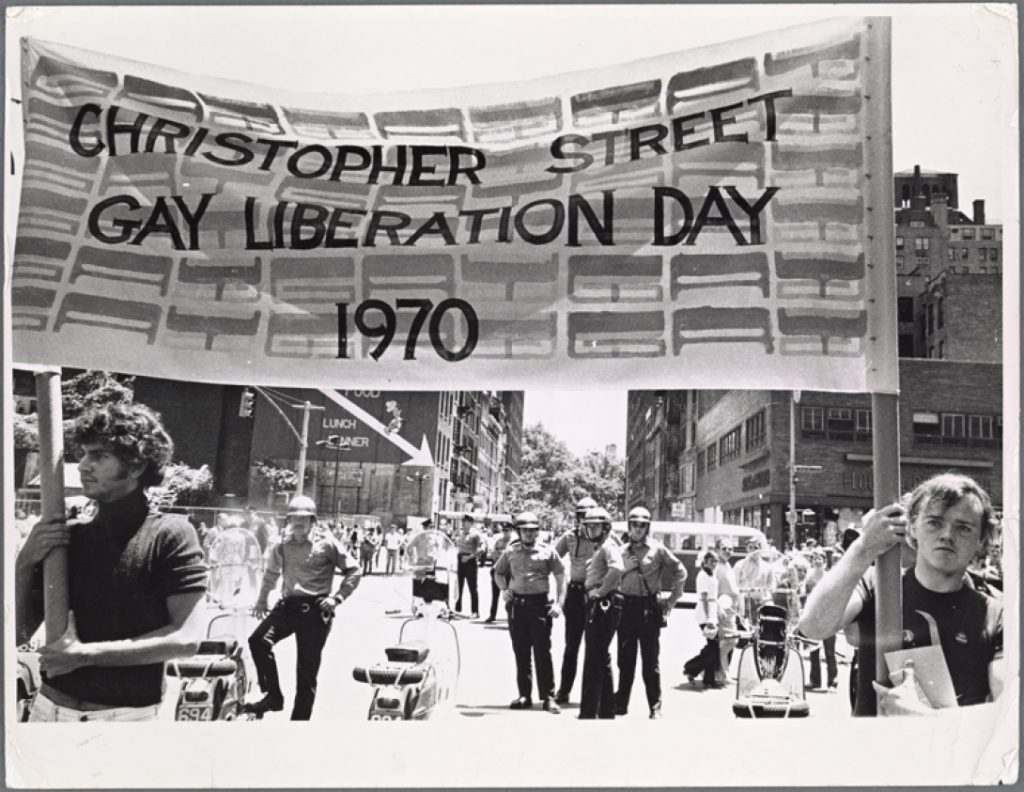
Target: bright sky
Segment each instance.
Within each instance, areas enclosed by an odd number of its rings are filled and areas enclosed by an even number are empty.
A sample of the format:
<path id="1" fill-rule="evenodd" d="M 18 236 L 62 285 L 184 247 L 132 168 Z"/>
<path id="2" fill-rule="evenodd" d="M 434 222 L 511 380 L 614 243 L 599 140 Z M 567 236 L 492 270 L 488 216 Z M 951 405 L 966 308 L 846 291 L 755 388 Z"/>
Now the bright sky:
<path id="1" fill-rule="evenodd" d="M 550 432 L 565 442 L 574 455 L 581 456 L 591 450 L 603 452 L 606 445 L 616 443 L 619 457 L 625 457 L 626 416 L 627 396 L 626 391 L 538 391 L 532 390 L 525 393 L 524 425 L 540 422 Z"/>
<path id="2" fill-rule="evenodd" d="M 32 36 L 191 72 L 298 91 L 365 94 L 520 80 L 620 63 L 836 16 L 891 15 L 893 19 L 892 83 L 894 170 L 921 168 L 959 172 L 961 206 L 969 212 L 971 199 L 985 198 L 989 222 L 1016 216 L 1017 177 L 1016 140 L 1017 57 L 1015 7 L 1007 5 L 766 5 L 720 6 L 630 5 L 433 6 L 179 7 L 117 7 L 8 9 L 8 79 L 17 75 L 18 36 Z M 540 420 L 577 454 L 615 442 L 624 453 L 625 391 L 600 392 L 527 392 L 526 423 Z"/>

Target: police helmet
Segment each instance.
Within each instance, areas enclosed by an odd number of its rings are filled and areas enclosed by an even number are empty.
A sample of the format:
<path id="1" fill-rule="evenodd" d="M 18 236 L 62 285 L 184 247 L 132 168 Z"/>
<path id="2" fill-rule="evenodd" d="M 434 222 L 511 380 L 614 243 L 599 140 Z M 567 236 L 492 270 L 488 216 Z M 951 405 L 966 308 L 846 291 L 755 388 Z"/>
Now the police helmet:
<path id="1" fill-rule="evenodd" d="M 527 511 L 524 511 L 517 515 L 515 519 L 515 526 L 517 530 L 524 528 L 539 528 L 539 520 L 535 513 Z"/>
<path id="2" fill-rule="evenodd" d="M 607 534 L 611 528 L 611 518 L 606 509 L 596 506 L 587 510 L 583 518 L 582 523 L 587 531 L 587 535 L 591 538 L 597 538 L 591 532 L 589 526 L 597 525 L 602 527 L 603 534 Z"/>
<path id="3" fill-rule="evenodd" d="M 637 522 L 641 522 L 649 524 L 651 521 L 651 514 L 645 507 L 634 507 L 629 513 L 627 518 L 629 523 Z"/>
<path id="4" fill-rule="evenodd" d="M 577 520 L 582 520 L 590 509 L 597 507 L 598 505 L 594 499 L 589 496 L 585 496 L 577 502 L 575 509 Z"/>
<path id="5" fill-rule="evenodd" d="M 287 513 L 288 517 L 307 516 L 316 517 L 316 506 L 314 501 L 308 496 L 299 495 L 292 498 L 288 504 Z"/>
<path id="6" fill-rule="evenodd" d="M 631 529 L 635 526 L 642 526 L 644 529 L 644 538 L 649 531 L 651 522 L 651 516 L 649 510 L 643 507 L 635 507 L 629 513 L 627 519 L 627 529 L 628 535 L 631 534 Z M 642 538 L 634 540 L 642 542 Z"/>

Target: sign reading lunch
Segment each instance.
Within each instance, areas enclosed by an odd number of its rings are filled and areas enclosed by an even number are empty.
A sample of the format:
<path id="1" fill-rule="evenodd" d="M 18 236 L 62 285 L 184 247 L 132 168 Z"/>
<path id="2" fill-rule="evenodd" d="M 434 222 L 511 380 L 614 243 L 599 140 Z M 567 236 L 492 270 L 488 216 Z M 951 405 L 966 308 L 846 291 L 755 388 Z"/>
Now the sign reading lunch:
<path id="1" fill-rule="evenodd" d="M 11 281 L 15 361 L 109 368 L 143 374 L 274 384 L 430 386 L 442 370 L 448 385 L 524 387 L 575 373 L 578 382 L 626 379 L 640 387 L 677 383 L 681 364 L 693 386 L 895 390 L 895 353 L 882 337 L 895 323 L 875 298 L 895 283 L 876 217 L 891 226 L 891 165 L 881 144 L 888 114 L 886 59 L 869 57 L 881 37 L 873 20 L 842 20 L 613 68 L 527 83 L 388 97 L 306 97 L 197 77 L 39 42 L 23 41 L 25 150 L 21 212 Z"/>

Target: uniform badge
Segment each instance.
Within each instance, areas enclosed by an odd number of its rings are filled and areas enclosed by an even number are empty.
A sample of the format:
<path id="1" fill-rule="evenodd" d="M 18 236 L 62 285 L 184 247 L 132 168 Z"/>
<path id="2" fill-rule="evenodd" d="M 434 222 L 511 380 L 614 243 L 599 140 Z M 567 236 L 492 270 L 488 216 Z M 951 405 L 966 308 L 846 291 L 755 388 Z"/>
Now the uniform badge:
<path id="1" fill-rule="evenodd" d="M 902 633 L 902 639 L 905 646 L 914 644 L 914 635 L 912 631 L 908 629 L 904 629 Z"/>
<path id="2" fill-rule="evenodd" d="M 968 641 L 968 638 L 965 632 L 959 630 L 955 635 L 955 639 L 958 643 L 967 645 Z"/>

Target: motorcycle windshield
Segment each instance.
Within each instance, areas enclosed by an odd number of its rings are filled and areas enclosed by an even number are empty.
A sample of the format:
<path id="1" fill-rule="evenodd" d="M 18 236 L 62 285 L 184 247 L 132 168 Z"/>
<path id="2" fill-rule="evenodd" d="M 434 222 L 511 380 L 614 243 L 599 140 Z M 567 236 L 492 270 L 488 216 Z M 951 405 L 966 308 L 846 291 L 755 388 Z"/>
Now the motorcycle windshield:
<path id="1" fill-rule="evenodd" d="M 411 566 L 414 574 L 442 570 L 454 571 L 457 566 L 457 557 L 455 545 L 447 535 L 439 531 L 431 530 L 419 533 L 410 540 L 406 548 L 407 563 Z"/>

